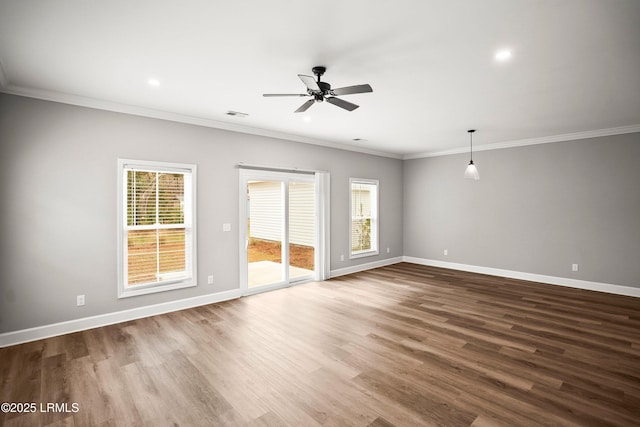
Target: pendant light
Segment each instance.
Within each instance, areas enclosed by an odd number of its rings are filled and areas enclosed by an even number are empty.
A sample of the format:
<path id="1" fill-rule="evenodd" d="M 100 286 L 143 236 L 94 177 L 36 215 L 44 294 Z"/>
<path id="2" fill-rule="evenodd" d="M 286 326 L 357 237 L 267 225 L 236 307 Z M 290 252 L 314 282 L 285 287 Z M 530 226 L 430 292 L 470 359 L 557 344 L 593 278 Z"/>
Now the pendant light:
<path id="1" fill-rule="evenodd" d="M 472 157 L 472 136 L 475 131 L 475 130 L 471 129 L 473 130 L 467 130 L 470 135 L 470 161 L 466 169 L 464 174 L 464 178 L 467 179 L 479 180 L 479 174 L 477 169 L 475 165 L 474 164 Z"/>

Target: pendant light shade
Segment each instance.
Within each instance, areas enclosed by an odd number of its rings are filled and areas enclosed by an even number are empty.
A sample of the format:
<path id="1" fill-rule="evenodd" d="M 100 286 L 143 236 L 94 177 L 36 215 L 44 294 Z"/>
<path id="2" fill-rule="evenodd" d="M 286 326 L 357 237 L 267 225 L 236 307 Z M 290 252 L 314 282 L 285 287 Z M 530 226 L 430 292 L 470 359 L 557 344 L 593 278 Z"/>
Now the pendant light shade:
<path id="1" fill-rule="evenodd" d="M 464 176 L 465 179 L 469 179 L 478 180 L 480 179 L 478 170 L 477 169 L 473 161 L 472 156 L 472 136 L 475 131 L 476 130 L 467 130 L 470 135 L 470 161 L 465 171 Z"/>
<path id="2" fill-rule="evenodd" d="M 473 163 L 473 161 L 470 161 L 470 162 L 466 169 L 464 174 L 464 178 L 468 179 L 479 180 L 479 175 L 478 171 L 476 167 Z"/>

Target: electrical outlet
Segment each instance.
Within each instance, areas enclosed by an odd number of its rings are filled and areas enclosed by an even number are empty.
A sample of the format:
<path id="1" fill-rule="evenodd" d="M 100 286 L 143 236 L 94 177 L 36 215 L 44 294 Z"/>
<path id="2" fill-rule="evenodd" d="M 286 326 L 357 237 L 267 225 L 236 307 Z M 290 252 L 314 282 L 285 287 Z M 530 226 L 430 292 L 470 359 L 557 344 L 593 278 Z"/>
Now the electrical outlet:
<path id="1" fill-rule="evenodd" d="M 390 249 L 391 248 L 387 247 L 386 252 L 389 253 L 390 253 Z"/>
<path id="2" fill-rule="evenodd" d="M 444 252 L 444 256 L 447 256 L 448 254 L 448 249 L 444 249 L 443 254 Z"/>
<path id="3" fill-rule="evenodd" d="M 223 232 L 227 232 L 231 231 L 231 224 L 229 223 L 224 223 L 222 229 L 223 227 Z"/>
<path id="4" fill-rule="evenodd" d="M 211 285 L 212 283 L 213 285 L 214 281 L 213 275 L 209 275 L 207 281 L 207 283 Z"/>
<path id="5" fill-rule="evenodd" d="M 84 306 L 85 304 L 85 295 L 77 295 L 77 306 Z"/>
<path id="6" fill-rule="evenodd" d="M 579 269 L 579 268 L 578 264 L 572 264 L 572 270 L 573 272 L 577 272 Z"/>
<path id="7" fill-rule="evenodd" d="M 344 261 L 344 254 L 341 254 L 340 259 L 342 261 Z"/>

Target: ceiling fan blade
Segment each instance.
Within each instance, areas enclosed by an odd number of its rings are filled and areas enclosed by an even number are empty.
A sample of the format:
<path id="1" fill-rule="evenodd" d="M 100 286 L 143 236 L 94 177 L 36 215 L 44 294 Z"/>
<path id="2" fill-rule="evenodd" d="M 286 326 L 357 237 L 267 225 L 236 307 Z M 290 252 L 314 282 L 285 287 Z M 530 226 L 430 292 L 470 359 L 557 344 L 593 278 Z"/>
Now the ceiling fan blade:
<path id="1" fill-rule="evenodd" d="M 359 106 L 357 105 L 341 99 L 333 97 L 330 97 L 326 98 L 327 103 L 328 102 L 339 107 L 349 111 L 352 111 L 358 108 Z"/>
<path id="2" fill-rule="evenodd" d="M 321 90 L 316 81 L 314 77 L 305 75 L 298 74 L 298 76 L 303 82 L 306 86 L 309 89 L 313 91 L 319 91 Z"/>
<path id="3" fill-rule="evenodd" d="M 313 105 L 315 101 L 312 99 L 305 102 L 305 103 L 296 110 L 295 109 L 295 113 L 304 112 L 312 105 Z"/>
<path id="4" fill-rule="evenodd" d="M 290 96 L 301 97 L 310 96 L 307 94 L 263 94 L 264 97 L 285 97 Z"/>
<path id="5" fill-rule="evenodd" d="M 336 96 L 352 94 L 372 92 L 372 87 L 368 84 L 363 84 L 361 85 L 357 85 L 340 88 L 335 89 L 331 90 L 331 94 Z"/>

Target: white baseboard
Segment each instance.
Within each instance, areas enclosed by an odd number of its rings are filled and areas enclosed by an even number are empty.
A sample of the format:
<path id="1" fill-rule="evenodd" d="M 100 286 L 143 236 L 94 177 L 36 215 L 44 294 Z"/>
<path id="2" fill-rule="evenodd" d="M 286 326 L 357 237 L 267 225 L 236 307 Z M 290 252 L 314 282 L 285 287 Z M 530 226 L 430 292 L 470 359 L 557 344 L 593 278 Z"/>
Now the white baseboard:
<path id="1" fill-rule="evenodd" d="M 240 289 L 227 291 L 148 306 L 73 320 L 0 334 L 0 348 L 61 335 L 95 328 L 166 313 L 218 302 L 238 298 L 242 296 Z M 348 274 L 397 263 L 402 261 L 402 256 L 332 271 L 331 277 Z"/>
<path id="2" fill-rule="evenodd" d="M 397 263 L 403 261 L 403 257 L 396 257 L 358 265 L 334 270 L 331 270 L 330 275 L 331 278 L 354 273 L 371 269 L 385 266 Z"/>
<path id="3" fill-rule="evenodd" d="M 0 334 L 0 348 L 51 337 L 95 328 L 151 316 L 214 303 L 241 297 L 240 289 L 227 291 L 158 304 L 127 310 L 67 321 L 58 323 Z"/>
<path id="4" fill-rule="evenodd" d="M 241 297 L 240 289 L 226 291 L 153 305 L 63 322 L 27 329 L 0 334 L 0 348 L 51 337 L 95 328 L 161 314 L 233 299 Z M 401 256 L 334 270 L 331 271 L 331 278 L 403 262 L 412 263 L 511 278 L 576 288 L 603 292 L 635 297 L 640 297 L 640 288 L 537 274 L 434 260 L 405 256 Z"/>
<path id="5" fill-rule="evenodd" d="M 454 263 L 450 262 L 403 256 L 403 261 L 418 264 L 471 272 L 518 279 L 562 286 L 604 292 L 614 294 L 636 297 L 640 297 L 640 288 L 604 283 L 552 276 L 501 269 L 471 265 Z"/>

